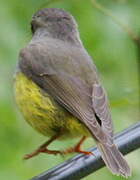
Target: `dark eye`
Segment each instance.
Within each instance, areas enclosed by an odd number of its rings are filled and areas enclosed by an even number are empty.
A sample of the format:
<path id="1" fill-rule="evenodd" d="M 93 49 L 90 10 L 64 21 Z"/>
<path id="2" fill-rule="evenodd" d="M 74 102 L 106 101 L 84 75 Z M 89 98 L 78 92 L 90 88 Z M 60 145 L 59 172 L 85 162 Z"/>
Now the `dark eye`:
<path id="1" fill-rule="evenodd" d="M 63 19 L 69 20 L 69 18 L 65 16 L 64 15 Z"/>
<path id="2" fill-rule="evenodd" d="M 39 18 L 40 17 L 39 13 L 37 16 L 36 14 L 36 18 Z"/>

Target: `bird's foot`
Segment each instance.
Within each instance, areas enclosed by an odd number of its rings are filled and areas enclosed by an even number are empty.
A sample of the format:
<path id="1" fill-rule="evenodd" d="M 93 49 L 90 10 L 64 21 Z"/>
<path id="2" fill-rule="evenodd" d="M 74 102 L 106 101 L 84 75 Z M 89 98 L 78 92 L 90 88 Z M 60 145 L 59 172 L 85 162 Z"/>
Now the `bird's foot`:
<path id="1" fill-rule="evenodd" d="M 47 148 L 48 146 L 49 145 L 55 140 L 59 138 L 61 134 L 57 134 L 53 136 L 47 141 L 43 144 L 36 150 L 29 154 L 26 154 L 23 159 L 25 159 L 26 160 L 36 156 L 41 153 L 52 154 L 54 155 L 61 154 L 61 151 L 55 150 L 50 150 Z"/>
<path id="2" fill-rule="evenodd" d="M 83 136 L 76 146 L 69 148 L 63 151 L 62 152 L 63 155 L 66 154 L 77 152 L 75 153 L 81 153 L 87 155 L 95 155 L 91 152 L 81 150 L 81 146 L 84 141 L 85 141 L 86 137 L 84 136 Z"/>
<path id="3" fill-rule="evenodd" d="M 67 149 L 63 151 L 61 151 L 61 154 L 66 155 L 66 154 L 75 153 L 81 153 L 87 155 L 94 155 L 92 152 L 86 151 L 81 150 L 80 147 L 74 146 L 76 147 L 72 147 Z"/>
<path id="4" fill-rule="evenodd" d="M 62 154 L 62 152 L 57 150 L 50 150 L 46 148 L 39 148 L 33 152 L 29 154 L 26 154 L 23 159 L 25 159 L 26 160 L 36 156 L 41 153 L 43 153 L 55 155 Z"/>

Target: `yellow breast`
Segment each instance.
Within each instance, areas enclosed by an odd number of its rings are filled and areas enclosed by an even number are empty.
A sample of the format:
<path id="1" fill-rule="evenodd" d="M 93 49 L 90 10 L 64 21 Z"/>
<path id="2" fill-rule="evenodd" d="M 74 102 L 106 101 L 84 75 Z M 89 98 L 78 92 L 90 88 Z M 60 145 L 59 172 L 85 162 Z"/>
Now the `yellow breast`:
<path id="1" fill-rule="evenodd" d="M 23 114 L 24 117 L 30 125 L 38 131 L 46 136 L 51 136 L 62 130 L 63 130 L 66 137 L 73 136 L 89 135 L 89 133 L 85 126 L 77 119 L 71 114 L 62 107 L 49 95 L 38 87 L 32 80 L 27 78 L 23 73 L 20 72 L 16 74 L 15 83 L 15 95 L 16 101 L 20 110 Z"/>

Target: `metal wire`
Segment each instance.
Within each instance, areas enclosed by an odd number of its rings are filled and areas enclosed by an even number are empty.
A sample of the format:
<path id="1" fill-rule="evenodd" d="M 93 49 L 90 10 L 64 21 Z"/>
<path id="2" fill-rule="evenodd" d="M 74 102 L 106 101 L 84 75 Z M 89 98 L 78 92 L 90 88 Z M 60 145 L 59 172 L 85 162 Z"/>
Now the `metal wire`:
<path id="1" fill-rule="evenodd" d="M 101 158 L 101 155 L 97 148 L 95 147 L 96 148 L 92 148 L 88 151 L 92 151 L 95 156 L 92 156 L 78 155 L 73 158 L 68 160 L 61 164 L 31 179 L 34 180 L 78 180 L 92 173 L 101 168 L 105 165 Z M 140 123 L 138 123 L 134 125 L 123 131 L 115 136 L 115 143 L 118 147 L 119 149 L 124 155 L 129 153 L 139 148 L 140 148 Z"/>

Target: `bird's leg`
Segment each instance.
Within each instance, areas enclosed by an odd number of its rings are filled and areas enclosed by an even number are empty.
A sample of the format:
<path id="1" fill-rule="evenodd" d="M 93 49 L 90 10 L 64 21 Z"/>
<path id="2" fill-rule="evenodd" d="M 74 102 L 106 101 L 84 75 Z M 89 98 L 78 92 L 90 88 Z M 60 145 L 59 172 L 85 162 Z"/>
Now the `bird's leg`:
<path id="1" fill-rule="evenodd" d="M 59 138 L 61 135 L 59 134 L 52 136 L 50 139 L 43 144 L 37 149 L 31 153 L 30 154 L 26 154 L 24 157 L 24 159 L 29 159 L 39 154 L 40 153 L 44 153 L 56 155 L 58 154 L 62 154 L 61 151 L 55 150 L 50 150 L 46 147 L 49 145 L 55 140 Z"/>
<path id="2" fill-rule="evenodd" d="M 75 152 L 80 153 L 82 153 L 86 155 L 95 155 L 91 152 L 81 150 L 81 146 L 87 137 L 85 136 L 83 136 L 80 140 L 76 145 L 77 146 L 75 146 L 71 148 L 69 148 L 64 151 L 62 151 L 62 154 L 67 154 Z"/>

